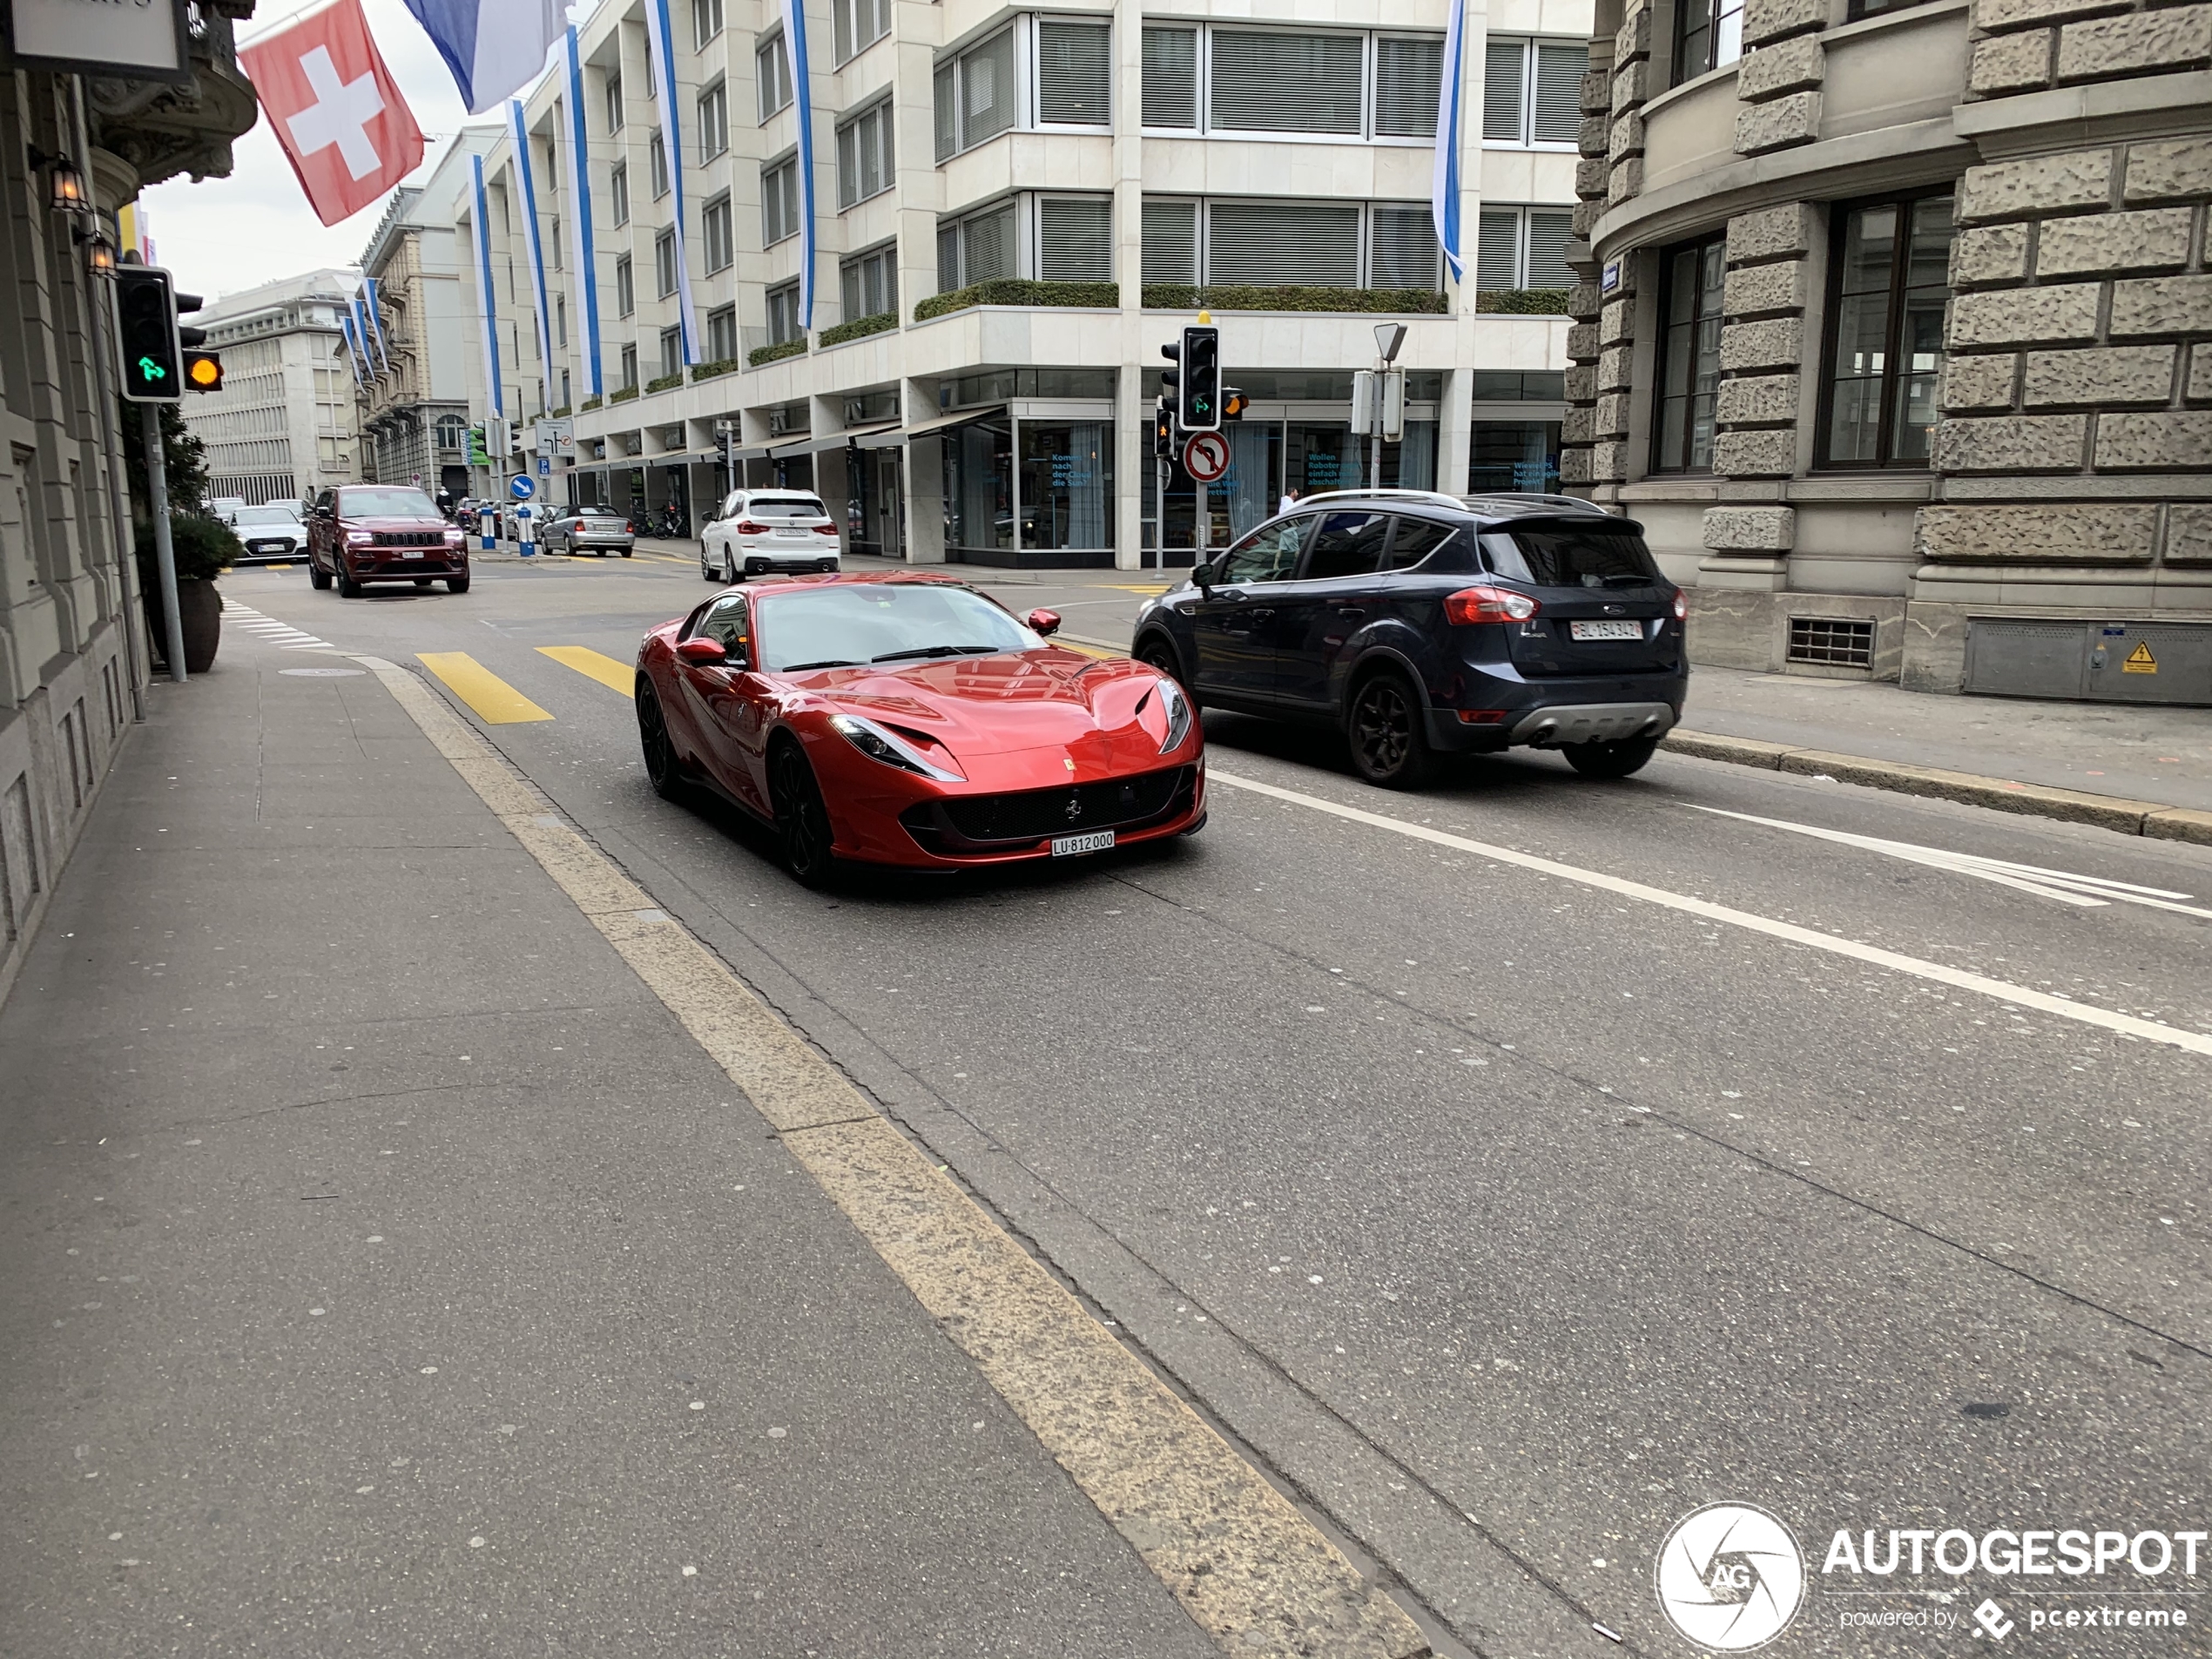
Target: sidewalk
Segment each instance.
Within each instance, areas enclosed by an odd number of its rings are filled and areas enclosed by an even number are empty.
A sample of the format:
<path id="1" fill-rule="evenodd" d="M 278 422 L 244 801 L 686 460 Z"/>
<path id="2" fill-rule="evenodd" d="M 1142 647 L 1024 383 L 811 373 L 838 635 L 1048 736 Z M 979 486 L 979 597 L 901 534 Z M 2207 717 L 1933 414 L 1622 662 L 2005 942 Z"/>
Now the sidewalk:
<path id="1" fill-rule="evenodd" d="M 117 765 L 0 1021 L 0 1507 L 15 1525 L 0 1570 L 0 1651 L 57 1659 L 128 1653 L 547 1653 L 1208 1656 L 1215 1648 L 654 995 L 372 677 L 343 658 L 231 639 L 214 673 L 153 688 L 152 716 Z"/>

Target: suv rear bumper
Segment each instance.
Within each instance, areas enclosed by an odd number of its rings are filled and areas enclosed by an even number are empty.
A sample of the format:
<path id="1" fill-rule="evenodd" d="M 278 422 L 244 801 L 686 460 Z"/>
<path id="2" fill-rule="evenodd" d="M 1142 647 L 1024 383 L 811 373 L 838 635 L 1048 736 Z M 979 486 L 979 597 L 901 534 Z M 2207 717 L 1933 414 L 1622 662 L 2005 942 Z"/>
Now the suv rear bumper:
<path id="1" fill-rule="evenodd" d="M 1684 684 L 1675 680 L 1656 687 L 1592 686 L 1586 682 L 1562 690 L 1576 700 L 1548 700 L 1503 711 L 1501 718 L 1472 723 L 1463 720 L 1458 710 L 1432 707 L 1426 713 L 1430 745 L 1440 752 L 1464 753 L 1495 752 L 1518 745 L 1554 747 L 1587 742 L 1608 742 L 1662 736 L 1678 723 Z"/>

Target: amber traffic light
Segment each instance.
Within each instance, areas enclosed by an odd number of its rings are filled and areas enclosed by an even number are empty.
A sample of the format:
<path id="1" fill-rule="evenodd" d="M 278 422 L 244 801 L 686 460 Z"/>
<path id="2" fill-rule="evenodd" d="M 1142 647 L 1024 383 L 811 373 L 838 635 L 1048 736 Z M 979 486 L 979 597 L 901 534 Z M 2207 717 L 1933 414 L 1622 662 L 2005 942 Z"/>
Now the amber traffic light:
<path id="1" fill-rule="evenodd" d="M 189 351 L 185 354 L 185 381 L 189 389 L 200 392 L 219 391 L 223 385 L 223 368 L 219 354 L 201 351 Z"/>

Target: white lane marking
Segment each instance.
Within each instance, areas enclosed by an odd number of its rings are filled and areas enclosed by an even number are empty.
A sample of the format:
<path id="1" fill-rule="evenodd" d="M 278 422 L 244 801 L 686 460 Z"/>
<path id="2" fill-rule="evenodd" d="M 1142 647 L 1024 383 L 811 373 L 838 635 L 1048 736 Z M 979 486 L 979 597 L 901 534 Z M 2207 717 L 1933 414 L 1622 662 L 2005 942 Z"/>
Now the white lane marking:
<path id="1" fill-rule="evenodd" d="M 2056 997 L 2032 988 L 1651 887 L 1551 860 L 1225 772 L 1209 765 L 1207 779 L 1414 839 L 1470 853 L 1497 863 L 1526 869 L 1884 968 L 2123 1035 L 2212 1057 L 2212 1035 L 2190 1032 L 2158 1022 Z"/>
<path id="2" fill-rule="evenodd" d="M 286 650 L 334 649 L 328 642 L 223 596 L 222 614 L 226 619 L 235 619 L 240 630 Z"/>
<path id="3" fill-rule="evenodd" d="M 2020 889 L 2060 902 L 2086 907 L 2100 907 L 2115 900 L 2212 920 L 2212 910 L 2180 902 L 2193 894 L 2054 870 L 2043 867 L 1698 806 L 1698 811 L 1843 844 Z"/>

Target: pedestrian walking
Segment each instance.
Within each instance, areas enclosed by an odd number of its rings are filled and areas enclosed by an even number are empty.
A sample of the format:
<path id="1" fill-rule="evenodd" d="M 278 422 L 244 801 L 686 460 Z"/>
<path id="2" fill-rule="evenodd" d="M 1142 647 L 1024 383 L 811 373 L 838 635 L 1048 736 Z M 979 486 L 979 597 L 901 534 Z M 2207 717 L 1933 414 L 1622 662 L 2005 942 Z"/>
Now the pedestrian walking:
<path id="1" fill-rule="evenodd" d="M 1291 511 L 1298 502 L 1299 492 L 1294 486 L 1285 490 L 1278 503 L 1278 516 Z"/>

